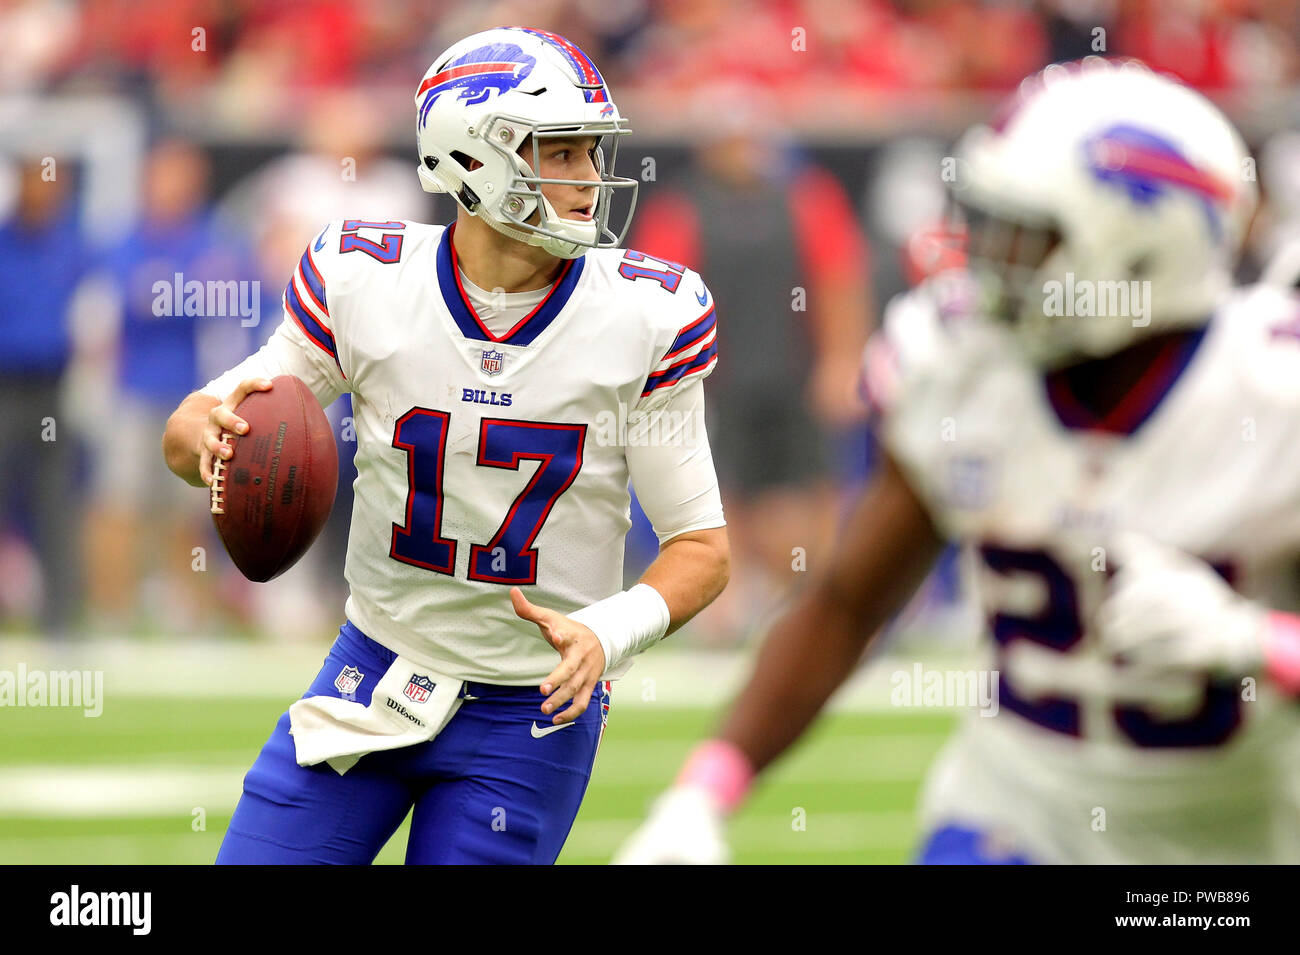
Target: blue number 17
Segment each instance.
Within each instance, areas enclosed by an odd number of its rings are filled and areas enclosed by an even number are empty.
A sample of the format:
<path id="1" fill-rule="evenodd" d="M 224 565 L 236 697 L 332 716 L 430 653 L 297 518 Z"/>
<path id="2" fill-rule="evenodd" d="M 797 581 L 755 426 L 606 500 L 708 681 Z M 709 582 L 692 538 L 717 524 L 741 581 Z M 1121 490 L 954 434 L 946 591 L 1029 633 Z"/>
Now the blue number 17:
<path id="1" fill-rule="evenodd" d="M 538 551 L 533 545 L 557 500 L 573 483 L 582 467 L 586 425 L 545 423 L 487 417 L 481 421 L 476 465 L 517 471 L 524 460 L 536 460 L 540 464 L 513 503 L 490 541 L 470 545 L 468 579 L 508 585 L 528 585 L 537 583 Z M 392 445 L 407 453 L 408 489 L 403 524 L 393 523 L 390 556 L 397 561 L 447 575 L 455 574 L 457 540 L 441 536 L 444 495 L 443 478 L 450 413 L 415 407 L 397 419 Z"/>

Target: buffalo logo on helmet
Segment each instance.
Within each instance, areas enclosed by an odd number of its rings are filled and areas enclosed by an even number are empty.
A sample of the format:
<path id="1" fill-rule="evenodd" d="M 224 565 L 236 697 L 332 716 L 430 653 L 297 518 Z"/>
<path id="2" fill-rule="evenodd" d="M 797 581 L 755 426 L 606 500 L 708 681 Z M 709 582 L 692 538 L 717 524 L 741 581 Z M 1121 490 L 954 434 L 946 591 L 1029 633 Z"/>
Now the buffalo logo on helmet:
<path id="1" fill-rule="evenodd" d="M 1129 125 L 1116 125 L 1089 139 L 1085 145 L 1089 167 L 1096 178 L 1124 190 L 1135 203 L 1149 204 L 1172 188 L 1184 189 L 1198 196 L 1203 203 L 1211 229 L 1217 233 L 1219 222 L 1213 203 L 1231 198 L 1231 188 L 1208 171 L 1198 167 L 1182 155 L 1175 144 L 1145 130 Z"/>
<path id="2" fill-rule="evenodd" d="M 413 673 L 403 691 L 404 696 L 416 703 L 425 703 L 429 698 L 435 686 L 434 682 L 426 676 Z"/>
<path id="3" fill-rule="evenodd" d="M 444 65 L 437 73 L 424 79 L 416 95 L 422 97 L 419 122 L 423 125 L 433 104 L 444 94 L 455 92 L 457 99 L 467 106 L 482 104 L 492 97 L 514 90 L 533 70 L 536 60 L 516 44 L 498 43 L 480 47 L 459 56 Z"/>

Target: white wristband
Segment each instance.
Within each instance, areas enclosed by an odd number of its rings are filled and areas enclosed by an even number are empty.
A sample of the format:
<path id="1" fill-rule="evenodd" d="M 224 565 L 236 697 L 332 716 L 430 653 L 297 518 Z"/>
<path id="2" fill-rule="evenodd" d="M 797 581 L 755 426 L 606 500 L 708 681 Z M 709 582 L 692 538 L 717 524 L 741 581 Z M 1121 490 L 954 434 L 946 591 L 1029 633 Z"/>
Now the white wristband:
<path id="1" fill-rule="evenodd" d="M 627 660 L 660 640 L 666 634 L 670 621 L 670 612 L 664 600 L 657 590 L 646 584 L 637 584 L 631 588 L 583 608 L 568 615 L 572 619 L 590 628 L 598 638 L 606 657 L 606 672 L 613 670 Z"/>

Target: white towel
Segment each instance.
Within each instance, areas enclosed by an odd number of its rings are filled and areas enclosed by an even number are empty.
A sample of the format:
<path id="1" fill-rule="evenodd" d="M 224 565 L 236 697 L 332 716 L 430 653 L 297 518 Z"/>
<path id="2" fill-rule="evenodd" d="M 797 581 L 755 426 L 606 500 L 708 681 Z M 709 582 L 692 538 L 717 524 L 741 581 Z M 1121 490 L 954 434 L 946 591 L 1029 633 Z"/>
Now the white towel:
<path id="1" fill-rule="evenodd" d="M 439 674 L 399 656 L 376 684 L 369 707 L 350 700 L 320 695 L 298 700 L 289 709 L 298 765 L 307 766 L 326 762 L 342 776 L 366 753 L 399 748 L 431 740 L 445 727 L 461 703 L 462 681 Z"/>

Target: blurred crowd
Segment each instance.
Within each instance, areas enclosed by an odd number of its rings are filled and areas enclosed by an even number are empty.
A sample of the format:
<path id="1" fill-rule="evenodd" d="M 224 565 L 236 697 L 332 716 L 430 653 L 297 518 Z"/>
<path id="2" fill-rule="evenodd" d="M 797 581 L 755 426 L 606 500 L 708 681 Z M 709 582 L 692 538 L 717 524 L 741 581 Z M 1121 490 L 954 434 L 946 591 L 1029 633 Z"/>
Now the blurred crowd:
<path id="1" fill-rule="evenodd" d="M 871 468 L 865 413 L 856 394 L 857 359 L 881 303 L 941 263 L 943 248 L 922 243 L 942 214 L 944 136 L 889 129 L 809 148 L 782 113 L 792 94 L 844 90 L 999 93 L 1045 63 L 1099 51 L 1133 54 L 1212 91 L 1285 88 L 1296 83 L 1300 5 L 1288 0 L 761 0 L 538 0 L 531 2 L 164 0 L 0 0 L 0 107 L 109 95 L 140 116 L 144 149 L 113 167 L 109 190 L 139 195 L 128 216 L 90 227 L 90 165 L 100 138 L 49 112 L 0 143 L 0 498 L 0 629 L 41 629 L 52 634 L 268 632 L 319 638 L 340 621 L 350 486 L 347 399 L 332 408 L 344 468 L 331 528 L 302 564 L 273 585 L 249 586 L 227 564 L 207 516 L 203 489 L 185 487 L 163 468 L 159 444 L 166 417 L 185 395 L 259 346 L 280 322 L 282 289 L 304 245 L 328 220 L 344 217 L 448 222 L 454 208 L 419 191 L 410 146 L 410 101 L 390 91 L 415 85 L 435 51 L 476 30 L 505 23 L 545 24 L 577 41 L 600 65 L 616 92 L 651 90 L 668 139 L 659 176 L 646 176 L 629 246 L 701 269 L 720 304 L 721 363 L 710 383 L 710 427 L 736 558 L 732 587 L 695 627 L 695 639 L 735 643 L 825 549 L 847 489 Z M 1266 204 L 1251 243 L 1257 271 L 1287 246 L 1300 251 L 1300 136 L 1280 117 L 1258 146 Z M 185 307 L 189 283 L 235 285 L 229 308 Z M 642 520 L 629 539 L 630 575 L 653 557 L 654 537 Z"/>
<path id="2" fill-rule="evenodd" d="M 305 242 L 327 221 L 345 216 L 427 218 L 425 200 L 408 165 L 354 151 L 368 173 L 360 183 L 344 177 L 326 143 L 312 140 L 253 171 L 217 202 L 208 153 L 177 135 L 154 140 L 137 171 L 141 199 L 137 219 L 107 238 L 90 236 L 79 215 L 80 169 L 73 161 L 26 157 L 8 165 L 10 207 L 0 226 L 0 394 L 6 408 L 0 438 L 0 621 L 69 636 L 87 629 L 113 633 L 252 631 L 317 633 L 340 613 L 350 491 L 346 479 L 329 530 L 308 559 L 271 588 L 251 587 L 229 568 L 208 518 L 205 490 L 185 486 L 161 464 L 161 437 L 168 416 L 185 396 L 259 347 L 282 320 L 281 293 Z M 346 399 L 331 408 L 344 466 L 351 458 Z"/>
<path id="3" fill-rule="evenodd" d="M 257 90 L 260 109 L 305 88 L 361 84 L 407 85 L 426 69 L 429 53 L 485 26 L 515 23 L 549 23 L 587 50 L 617 89 L 643 85 L 674 92 L 724 77 L 807 88 L 963 90 L 1008 88 L 1039 64 L 1100 52 L 1135 55 L 1202 88 L 1221 89 L 1284 83 L 1297 77 L 1300 11 L 1292 0 L 506 0 L 470 4 L 453 0 L 387 0 L 377 3 L 324 0 L 5 0 L 0 3 L 0 34 L 11 40 L 0 66 L 0 84 L 11 89 L 114 89 L 179 99 L 197 90 Z"/>

